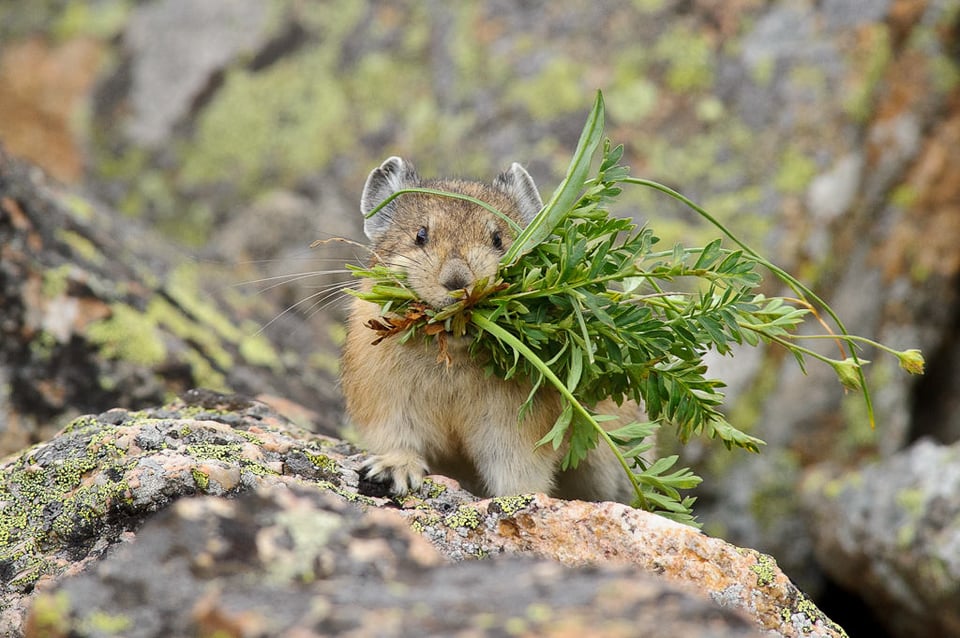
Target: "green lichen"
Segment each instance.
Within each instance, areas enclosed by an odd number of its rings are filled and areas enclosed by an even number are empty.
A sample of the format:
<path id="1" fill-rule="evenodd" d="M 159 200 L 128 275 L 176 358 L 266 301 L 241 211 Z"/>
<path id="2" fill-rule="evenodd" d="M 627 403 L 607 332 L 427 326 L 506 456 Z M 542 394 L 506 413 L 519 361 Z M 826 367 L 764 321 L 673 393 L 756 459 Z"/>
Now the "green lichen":
<path id="1" fill-rule="evenodd" d="M 761 529 L 770 530 L 776 529 L 786 518 L 797 515 L 797 503 L 795 495 L 795 486 L 800 466 L 799 460 L 794 452 L 784 449 L 777 451 L 772 449 L 767 457 L 769 465 L 763 480 L 755 484 L 751 499 L 751 513 Z"/>
<path id="2" fill-rule="evenodd" d="M 804 153 L 795 147 L 789 147 L 783 154 L 775 179 L 775 184 L 779 191 L 785 194 L 793 194 L 798 195 L 803 193 L 818 171 L 816 163 Z"/>
<path id="3" fill-rule="evenodd" d="M 44 555 L 52 540 L 89 537 L 101 526 L 114 508 L 130 503 L 131 491 L 125 477 L 130 464 L 116 446 L 105 443 L 107 438 L 116 434 L 117 428 L 101 424 L 91 417 L 83 417 L 69 424 L 58 440 L 58 453 L 55 461 L 41 462 L 43 445 L 25 453 L 6 467 L 3 481 L 0 485 L 0 501 L 6 505 L 0 510 L 0 561 L 13 565 L 17 575 L 9 582 L 12 587 L 27 588 L 51 569 Z"/>
<path id="4" fill-rule="evenodd" d="M 29 346 L 30 352 L 32 357 L 39 360 L 48 360 L 52 355 L 57 344 L 57 339 L 50 333 L 45 331 L 41 331 L 30 341 Z"/>
<path id="5" fill-rule="evenodd" d="M 410 525 L 412 530 L 421 535 L 430 528 L 435 528 L 443 522 L 439 514 L 438 514 L 426 506 L 416 508 L 422 512 L 418 517 L 413 519 Z"/>
<path id="6" fill-rule="evenodd" d="M 843 109 L 856 121 L 865 122 L 872 112 L 876 92 L 893 58 L 892 44 L 888 27 L 882 23 L 863 25 L 859 33 L 862 44 L 853 51 L 851 65 L 853 72 L 850 76 L 849 86 L 843 93 Z"/>
<path id="7" fill-rule="evenodd" d="M 132 3 L 128 0 L 100 0 L 96 2 L 74 1 L 63 3 L 62 9 L 52 22 L 50 31 L 60 41 L 86 36 L 107 40 L 119 34 L 127 22 Z"/>
<path id="8" fill-rule="evenodd" d="M 433 499 L 437 498 L 446 492 L 447 490 L 446 486 L 436 482 L 429 478 L 425 478 L 420 491 L 425 494 L 427 499 Z"/>
<path id="9" fill-rule="evenodd" d="M 326 480 L 321 480 L 314 483 L 321 489 L 327 490 L 333 493 L 351 503 L 367 506 L 376 506 L 377 502 L 375 499 L 355 492 Z"/>
<path id="10" fill-rule="evenodd" d="M 133 628 L 133 620 L 127 616 L 116 614 L 110 614 L 101 610 L 94 610 L 86 615 L 77 625 L 79 630 L 82 635 L 103 635 L 110 636 L 121 635 L 125 632 Z"/>
<path id="11" fill-rule="evenodd" d="M 812 632 L 818 623 L 823 626 L 828 628 L 841 638 L 848 638 L 847 633 L 836 623 L 831 620 L 812 602 L 801 592 L 797 592 L 797 600 L 791 608 L 785 608 L 781 610 L 781 618 L 785 624 L 794 624 L 797 616 L 801 616 L 805 621 L 799 629 L 805 633 Z"/>
<path id="12" fill-rule="evenodd" d="M 494 498 L 492 502 L 498 506 L 500 510 L 504 515 L 511 516 L 528 506 L 533 500 L 532 495 L 520 495 Z"/>
<path id="13" fill-rule="evenodd" d="M 581 84 L 586 68 L 582 63 L 566 57 L 555 57 L 547 62 L 537 75 L 511 84 L 506 92 L 506 100 L 510 103 L 520 106 L 538 120 L 551 119 L 583 108 L 585 88 Z"/>
<path id="14" fill-rule="evenodd" d="M 209 476 L 201 470 L 197 468 L 192 468 L 191 473 L 192 477 L 196 486 L 200 491 L 205 492 L 208 490 L 210 481 Z"/>
<path id="15" fill-rule="evenodd" d="M 185 445 L 186 452 L 194 459 L 209 459 L 240 466 L 241 471 L 250 473 L 256 476 L 276 475 L 279 473 L 265 465 L 244 456 L 244 444 L 237 442 L 221 442 L 202 441 Z M 235 431 L 239 435 L 243 431 Z"/>
<path id="16" fill-rule="evenodd" d="M 676 24 L 664 32 L 654 46 L 654 54 L 656 59 L 667 66 L 665 78 L 666 84 L 671 89 L 681 93 L 710 88 L 713 83 L 716 54 L 707 36 L 686 24 Z"/>
<path id="17" fill-rule="evenodd" d="M 65 264 L 60 266 L 43 270 L 43 275 L 41 291 L 45 299 L 52 299 L 60 296 L 66 293 L 68 289 L 69 283 L 72 278 L 73 265 Z"/>
<path id="18" fill-rule="evenodd" d="M 286 57 L 266 69 L 255 72 L 242 68 L 229 70 L 214 100 L 201 113 L 194 142 L 186 147 L 183 157 L 182 173 L 185 184 L 196 185 L 221 181 L 228 176 L 247 196 L 254 192 L 261 176 L 270 173 L 275 183 L 289 183 L 310 171 L 321 169 L 331 161 L 336 149 L 348 146 L 355 138 L 355 129 L 349 125 L 352 106 L 337 75 L 339 61 L 333 53 L 333 47 L 319 46 L 301 54 Z"/>
<path id="19" fill-rule="evenodd" d="M 482 521 L 481 513 L 475 507 L 468 505 L 460 505 L 456 511 L 444 517 L 444 524 L 449 527 L 458 528 L 476 529 Z"/>
<path id="20" fill-rule="evenodd" d="M 55 231 L 56 238 L 71 248 L 75 256 L 77 256 L 86 261 L 93 264 L 102 264 L 104 260 L 104 256 L 92 241 L 91 241 L 77 232 L 60 228 Z"/>
<path id="21" fill-rule="evenodd" d="M 325 473 L 334 475 L 339 474 L 339 468 L 336 462 L 328 456 L 324 454 L 316 454 L 309 452 L 305 452 L 305 454 L 312 464 L 321 470 Z"/>
<path id="22" fill-rule="evenodd" d="M 775 581 L 776 577 L 776 563 L 773 558 L 768 555 L 757 553 L 756 558 L 757 562 L 749 568 L 757 575 L 756 587 L 767 587 Z"/>
<path id="23" fill-rule="evenodd" d="M 270 341 L 261 334 L 250 334 L 241 339 L 238 346 L 239 352 L 242 358 L 249 364 L 262 366 L 270 368 L 276 372 L 280 372 L 283 366 L 279 356 Z"/>
<path id="24" fill-rule="evenodd" d="M 143 313 L 124 303 L 115 303 L 110 305 L 111 315 L 104 319 L 91 323 L 87 330 L 87 339 L 99 348 L 101 355 L 107 358 L 123 360 L 146 366 L 154 366 L 164 362 L 167 353 L 162 337 L 154 322 Z"/>
<path id="25" fill-rule="evenodd" d="M 62 591 L 55 592 L 41 592 L 35 597 L 31 607 L 30 616 L 32 625 L 33 635 L 38 636 L 67 636 L 70 629 L 70 620 L 71 602 L 67 593 Z"/>

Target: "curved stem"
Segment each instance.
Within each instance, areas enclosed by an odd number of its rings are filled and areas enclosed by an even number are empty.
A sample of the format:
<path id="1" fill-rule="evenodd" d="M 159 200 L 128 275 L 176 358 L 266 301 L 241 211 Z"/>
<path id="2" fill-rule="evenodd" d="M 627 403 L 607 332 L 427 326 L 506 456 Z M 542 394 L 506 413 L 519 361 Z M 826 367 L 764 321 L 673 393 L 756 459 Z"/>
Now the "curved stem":
<path id="1" fill-rule="evenodd" d="M 795 291 L 799 296 L 814 300 L 832 318 L 843 335 L 851 336 L 842 321 L 832 308 L 811 290 L 790 274 L 767 260 L 745 243 L 734 235 L 721 223 L 700 206 L 680 193 L 655 181 L 639 178 L 628 177 L 619 181 L 626 183 L 648 187 L 666 194 L 683 203 L 720 230 L 725 235 L 759 263 L 766 267 Z M 855 351 L 850 354 L 857 366 L 856 373 L 860 380 L 862 392 L 866 406 L 871 427 L 875 427 L 875 419 L 872 401 L 863 373 L 858 356 Z"/>

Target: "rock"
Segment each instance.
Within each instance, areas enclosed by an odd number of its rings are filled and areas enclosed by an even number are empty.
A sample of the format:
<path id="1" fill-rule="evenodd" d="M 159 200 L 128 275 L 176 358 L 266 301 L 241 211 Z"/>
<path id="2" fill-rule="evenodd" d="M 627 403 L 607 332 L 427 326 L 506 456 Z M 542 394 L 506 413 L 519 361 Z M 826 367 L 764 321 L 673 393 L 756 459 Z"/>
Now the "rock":
<path id="1" fill-rule="evenodd" d="M 149 147 L 155 147 L 169 139 L 175 125 L 185 119 L 202 93 L 213 84 L 226 65 L 236 57 L 250 55 L 266 44 L 268 8 L 255 0 L 212 0 L 198 4 L 187 0 L 162 0 L 139 7 L 133 11 L 125 35 L 125 42 L 132 60 L 132 83 L 130 92 L 132 115 L 127 125 L 127 132 L 132 140 Z"/>
<path id="2" fill-rule="evenodd" d="M 0 456 L 49 436 L 78 414 L 116 407 L 136 408 L 162 402 L 168 397 L 195 386 L 285 397 L 312 410 L 314 429 L 333 432 L 339 427 L 340 401 L 334 390 L 335 348 L 314 337 L 302 317 L 284 312 L 286 305 L 255 295 L 229 294 L 241 274 L 209 262 L 198 263 L 185 258 L 182 250 L 132 221 L 60 187 L 33 166 L 9 156 L 0 147 L 0 381 Z M 284 332 L 259 331 L 260 327 L 282 314 Z M 312 362 L 298 356 L 308 350 L 316 354 Z"/>
<path id="3" fill-rule="evenodd" d="M 863 598 L 887 623 L 893 635 L 914 638 L 960 635 L 960 464 L 960 442 L 947 447 L 924 439 L 890 458 L 844 474 L 832 475 L 822 471 L 809 477 L 805 486 L 804 505 L 814 520 L 810 527 L 818 561 L 836 581 Z"/>
<path id="4" fill-rule="evenodd" d="M 3 579 L 0 622 L 14 635 L 81 635 L 164 636 L 222 629 L 232 635 L 279 634 L 307 626 L 320 633 L 390 627 L 393 635 L 448 635 L 454 625 L 489 632 L 526 628 L 537 634 L 597 626 L 598 635 L 622 635 L 639 622 L 655 635 L 724 636 L 772 635 L 789 636 L 840 636 L 844 634 L 792 585 L 769 557 L 733 546 L 676 523 L 620 505 L 556 501 L 541 494 L 479 501 L 448 479 L 434 477 L 402 503 L 361 493 L 357 469 L 365 457 L 348 444 L 301 430 L 266 405 L 236 396 L 194 391 L 175 403 L 134 412 L 120 409 L 78 419 L 58 435 L 8 460 L 0 469 L 0 575 Z"/>
<path id="5" fill-rule="evenodd" d="M 745 615 L 718 608 L 703 596 L 621 567 L 569 568 L 544 560 L 505 560 L 449 564 L 394 511 L 361 510 L 316 489 L 294 486 L 260 491 L 232 501 L 210 497 L 184 499 L 148 522 L 133 540 L 82 575 L 66 579 L 57 588 L 40 594 L 26 623 L 26 636 L 39 636 L 52 629 L 78 636 L 122 635 L 135 638 L 196 635 L 269 636 L 320 635 L 383 636 L 502 635 L 519 631 L 538 636 L 587 631 L 596 636 L 623 636 L 639 624 L 649 636 L 761 636 Z"/>

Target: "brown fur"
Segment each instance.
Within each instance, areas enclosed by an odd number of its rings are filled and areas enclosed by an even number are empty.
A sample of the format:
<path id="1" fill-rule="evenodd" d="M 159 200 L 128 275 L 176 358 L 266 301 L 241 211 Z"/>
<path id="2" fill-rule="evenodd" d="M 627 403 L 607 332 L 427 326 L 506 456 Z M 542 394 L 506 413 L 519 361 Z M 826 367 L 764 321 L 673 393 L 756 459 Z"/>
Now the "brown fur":
<path id="1" fill-rule="evenodd" d="M 354 299 L 349 321 L 347 338 L 342 361 L 342 383 L 349 415 L 366 445 L 376 455 L 365 468 L 369 477 L 389 483 L 393 492 L 400 495 L 419 486 L 427 471 L 451 476 L 478 495 L 491 496 L 543 492 L 567 498 L 630 501 L 630 484 L 610 451 L 601 443 L 576 470 L 561 472 L 559 466 L 565 448 L 538 447 L 534 444 L 550 430 L 560 412 L 560 398 L 553 390 L 541 390 L 523 423 L 517 424 L 518 410 L 529 394 L 529 382 L 486 376 L 482 366 L 468 356 L 466 339 L 448 339 L 452 365 L 439 361 L 436 342 L 417 337 L 404 344 L 392 337 L 372 346 L 376 335 L 364 324 L 380 315 L 378 306 Z M 401 194 L 388 212 L 390 222 L 372 235 L 375 258 L 407 272 L 409 283 L 423 300 L 439 308 L 451 302 L 449 282 L 464 280 L 468 285 L 496 274 L 500 257 L 514 239 L 508 223 L 473 203 L 424 194 Z M 458 180 L 420 182 L 407 163 L 410 178 L 425 187 L 467 194 L 486 202 L 524 225 L 531 212 L 521 212 L 519 200 L 505 188 Z M 419 246 L 416 240 L 420 228 L 426 228 L 427 241 Z M 492 233 L 499 232 L 502 246 L 495 247 Z M 368 192 L 370 181 L 364 195 L 364 206 L 369 207 Z"/>

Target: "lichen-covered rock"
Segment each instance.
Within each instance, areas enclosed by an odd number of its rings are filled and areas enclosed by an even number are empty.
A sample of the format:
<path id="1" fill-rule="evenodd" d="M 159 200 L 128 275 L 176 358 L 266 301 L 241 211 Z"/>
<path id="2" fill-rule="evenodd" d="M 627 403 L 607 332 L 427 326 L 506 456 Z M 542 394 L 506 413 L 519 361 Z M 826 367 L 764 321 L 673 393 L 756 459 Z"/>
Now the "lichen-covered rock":
<path id="1" fill-rule="evenodd" d="M 0 626 L 19 636 L 23 616 L 32 608 L 28 635 L 109 635 L 108 626 L 125 635 L 178 635 L 224 623 L 243 636 L 257 628 L 273 635 L 301 622 L 326 627 L 321 633 L 355 626 L 357 610 L 379 604 L 376 623 L 394 619 L 401 628 L 440 621 L 435 635 L 464 614 L 497 627 L 529 626 L 536 634 L 594 625 L 601 616 L 612 616 L 602 635 L 622 635 L 632 614 L 661 635 L 753 635 L 762 628 L 782 636 L 835 636 L 843 634 L 794 588 L 769 557 L 734 547 L 689 528 L 622 505 L 566 502 L 535 495 L 479 501 L 448 479 L 433 476 L 419 492 L 396 504 L 359 479 L 358 469 L 365 457 L 351 445 L 299 429 L 265 404 L 230 395 L 193 391 L 176 403 L 134 412 L 121 409 L 79 418 L 50 441 L 36 445 L 0 465 Z M 438 554 L 452 561 L 500 555 L 498 561 L 439 568 Z M 244 504 L 223 499 L 273 487 Z M 551 559 L 554 563 L 500 563 L 509 557 Z M 176 502 L 176 510 L 151 524 L 153 517 Z M 365 519 L 344 503 L 368 510 Z M 430 620 L 420 617 L 424 605 L 431 609 Z M 200 501 L 180 499 L 199 495 L 211 497 Z M 432 612 L 440 604 L 451 616 Z M 562 571 L 557 563 L 578 568 Z"/>
<path id="2" fill-rule="evenodd" d="M 186 260 L 181 250 L 117 213 L 62 188 L 36 168 L 7 154 L 0 146 L 0 456 L 47 437 L 76 415 L 116 407 L 136 408 L 159 403 L 194 386 L 287 397 L 313 410 L 303 424 L 332 434 L 339 427 L 339 399 L 334 390 L 335 349 L 316 332 L 278 303 L 252 293 L 246 296 L 228 294 L 240 273 Z M 284 331 L 260 331 L 261 326 L 282 314 Z M 313 360 L 299 356 L 313 344 L 317 345 Z"/>
<path id="3" fill-rule="evenodd" d="M 843 630 L 827 618 L 782 573 L 772 558 L 753 550 L 738 548 L 687 526 L 616 503 L 565 502 L 539 495 L 489 499 L 439 511 L 415 508 L 403 510 L 413 520 L 413 526 L 449 555 L 457 558 L 482 557 L 494 554 L 527 555 L 549 558 L 568 565 L 626 564 L 660 575 L 672 582 L 686 585 L 706 594 L 722 606 L 745 611 L 763 628 L 783 636 L 843 636 Z"/>
<path id="4" fill-rule="evenodd" d="M 822 472 L 810 477 L 806 484 L 804 503 L 815 522 L 811 526 L 818 560 L 835 580 L 859 595 L 887 620 L 892 633 L 903 638 L 916 638 L 960 635 L 960 444 L 944 446 L 925 439 L 889 459 L 835 477 Z"/>
<path id="5" fill-rule="evenodd" d="M 647 637 L 742 637 L 762 635 L 745 615 L 718 608 L 702 595 L 622 567 L 567 568 L 544 560 L 501 560 L 450 565 L 395 512 L 370 509 L 366 513 L 316 489 L 294 486 L 264 490 L 232 501 L 209 497 L 183 500 L 148 522 L 133 540 L 82 575 L 63 580 L 60 585 L 39 595 L 26 622 L 26 636 L 61 635 L 92 637 L 119 635 L 135 638 L 198 635 L 258 636 L 340 635 L 363 636 L 528 635 L 555 636 L 575 634 L 612 637 L 634 635 L 639 625 Z"/>

